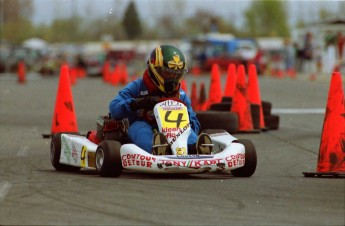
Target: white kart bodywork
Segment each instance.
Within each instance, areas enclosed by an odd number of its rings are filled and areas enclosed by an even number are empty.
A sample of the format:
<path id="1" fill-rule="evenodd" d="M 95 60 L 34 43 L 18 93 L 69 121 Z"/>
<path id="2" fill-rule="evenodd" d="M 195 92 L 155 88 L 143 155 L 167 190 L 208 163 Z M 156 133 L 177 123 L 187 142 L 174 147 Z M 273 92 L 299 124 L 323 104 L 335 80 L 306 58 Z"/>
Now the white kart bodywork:
<path id="1" fill-rule="evenodd" d="M 120 156 L 123 169 L 140 172 L 155 173 L 198 173 L 209 172 L 230 171 L 238 168 L 244 166 L 245 160 L 245 148 L 243 144 L 232 142 L 238 140 L 227 132 L 214 133 L 210 135 L 214 147 L 211 155 L 188 155 L 187 144 L 188 137 L 191 131 L 187 109 L 182 103 L 172 100 L 168 100 L 155 105 L 154 112 L 158 125 L 160 131 L 165 134 L 172 151 L 172 155 L 167 155 L 159 156 L 150 154 L 134 144 L 123 144 L 120 149 Z M 95 169 L 95 154 L 98 146 L 83 136 L 68 134 L 62 134 L 61 139 L 61 154 L 59 162 L 63 164 L 86 168 Z"/>
<path id="2" fill-rule="evenodd" d="M 182 156 L 172 155 L 158 156 L 150 154 L 133 144 L 123 144 L 120 150 L 123 169 L 126 169 L 140 172 L 157 173 L 191 173 L 214 172 L 233 170 L 243 166 L 245 162 L 245 150 L 243 145 L 238 143 L 230 143 L 237 139 L 235 138 L 226 132 L 209 135 L 212 141 L 215 149 L 212 155 L 188 155 Z M 62 134 L 61 139 L 61 150 L 60 163 L 68 165 L 91 169 L 95 169 L 95 153 L 98 146 L 82 136 L 67 134 Z"/>
<path id="3" fill-rule="evenodd" d="M 95 169 L 95 153 L 98 145 L 88 140 L 86 137 L 77 135 L 67 134 L 61 134 L 61 148 L 60 163 L 63 164 L 85 168 L 90 168 Z"/>
<path id="4" fill-rule="evenodd" d="M 213 140 L 214 136 L 210 136 L 215 145 L 218 145 L 226 149 L 215 154 L 209 155 L 194 155 L 178 156 L 174 155 L 156 156 L 150 154 L 133 144 L 124 144 L 121 148 L 121 155 L 122 165 L 124 169 L 143 172 L 168 173 L 198 173 L 209 172 L 230 171 L 243 166 L 245 161 L 245 150 L 242 144 L 237 143 L 221 142 L 234 138 L 229 134 L 211 134 L 218 136 L 215 138 L 219 141 Z"/>

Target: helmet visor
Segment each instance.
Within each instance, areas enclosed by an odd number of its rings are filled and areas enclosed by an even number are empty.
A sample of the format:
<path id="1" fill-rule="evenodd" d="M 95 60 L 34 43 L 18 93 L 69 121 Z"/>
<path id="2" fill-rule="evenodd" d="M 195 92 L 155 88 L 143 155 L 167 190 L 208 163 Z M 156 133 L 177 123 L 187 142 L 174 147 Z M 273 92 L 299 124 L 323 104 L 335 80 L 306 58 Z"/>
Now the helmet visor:
<path id="1" fill-rule="evenodd" d="M 171 81 L 180 82 L 182 79 L 184 75 L 187 71 L 187 69 L 171 69 L 163 67 L 157 67 L 159 68 L 155 68 L 158 74 L 162 77 L 164 81 Z"/>

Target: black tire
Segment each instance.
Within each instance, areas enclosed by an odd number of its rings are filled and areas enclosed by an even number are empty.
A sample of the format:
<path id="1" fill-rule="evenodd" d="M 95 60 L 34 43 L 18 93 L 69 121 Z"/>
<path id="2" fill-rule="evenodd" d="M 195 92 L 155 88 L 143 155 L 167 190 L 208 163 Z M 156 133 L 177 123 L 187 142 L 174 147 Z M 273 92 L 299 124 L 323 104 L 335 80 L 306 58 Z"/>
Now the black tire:
<path id="1" fill-rule="evenodd" d="M 314 177 L 315 175 L 315 173 L 307 172 L 303 172 L 304 176 L 307 177 Z"/>
<path id="2" fill-rule="evenodd" d="M 106 132 L 105 135 L 104 140 L 112 140 L 120 142 L 122 144 L 124 144 L 126 139 L 125 133 L 123 131 L 119 130 L 114 130 L 116 131 Z"/>
<path id="3" fill-rule="evenodd" d="M 223 96 L 221 100 L 221 102 L 232 102 L 232 97 Z"/>
<path id="4" fill-rule="evenodd" d="M 231 108 L 231 102 L 223 102 L 221 103 L 216 103 L 211 105 L 210 107 L 210 111 L 225 111 L 229 112 Z"/>
<path id="5" fill-rule="evenodd" d="M 226 132 L 228 131 L 221 129 L 206 129 L 201 131 L 203 132 L 201 133 L 206 133 L 210 135 L 211 134 L 216 134 Z"/>
<path id="6" fill-rule="evenodd" d="M 279 115 L 267 115 L 269 116 L 264 116 L 264 118 L 265 126 L 270 130 L 278 130 L 279 126 L 279 123 L 280 119 Z"/>
<path id="7" fill-rule="evenodd" d="M 261 102 L 264 116 L 271 115 L 272 104 L 270 102 L 266 101 L 263 101 Z"/>
<path id="8" fill-rule="evenodd" d="M 121 157 L 120 153 L 121 143 L 117 141 L 109 140 L 103 140 L 98 146 L 96 152 L 95 159 L 95 163 L 96 169 L 100 176 L 103 177 L 118 177 L 121 175 L 123 167 L 122 166 Z"/>
<path id="9" fill-rule="evenodd" d="M 251 113 L 253 126 L 254 129 L 259 129 L 260 131 L 260 105 L 256 104 L 252 104 L 250 105 L 251 109 Z"/>
<path id="10" fill-rule="evenodd" d="M 237 132 L 239 124 L 238 120 L 238 116 L 237 114 L 232 112 L 212 111 L 197 111 L 196 114 L 199 121 L 201 125 L 201 130 L 212 129 L 223 129 L 227 131 L 228 133 L 232 134 Z"/>
<path id="11" fill-rule="evenodd" d="M 241 139 L 234 141 L 234 142 L 243 144 L 245 148 L 245 162 L 244 166 L 231 171 L 232 175 L 236 177 L 249 177 L 253 175 L 256 169 L 257 163 L 257 159 L 256 150 L 254 145 L 252 142 L 252 141 L 245 139 Z"/>
<path id="12" fill-rule="evenodd" d="M 65 133 L 58 133 L 54 135 L 51 141 L 50 150 L 50 156 L 51 162 L 54 168 L 58 171 L 72 172 L 76 172 L 80 170 L 82 168 L 80 167 L 73 166 L 62 164 L 60 163 L 61 147 L 61 134 L 71 134 L 80 135 L 80 133 L 75 133 L 67 132 Z"/>

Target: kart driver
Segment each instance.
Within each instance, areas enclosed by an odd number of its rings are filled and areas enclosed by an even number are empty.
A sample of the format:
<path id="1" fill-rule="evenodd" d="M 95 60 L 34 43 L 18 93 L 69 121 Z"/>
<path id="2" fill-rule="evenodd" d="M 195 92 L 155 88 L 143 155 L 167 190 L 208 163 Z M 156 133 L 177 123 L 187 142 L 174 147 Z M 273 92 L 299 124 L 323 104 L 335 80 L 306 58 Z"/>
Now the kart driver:
<path id="1" fill-rule="evenodd" d="M 183 102 L 187 107 L 189 115 L 190 125 L 192 129 L 188 141 L 188 154 L 210 154 L 212 146 L 208 145 L 212 143 L 210 138 L 207 134 L 203 133 L 198 136 L 200 128 L 200 124 L 191 106 L 191 101 L 184 91 L 180 87 L 180 83 L 187 70 L 185 57 L 179 49 L 171 45 L 160 45 L 151 51 L 147 63 L 147 67 L 143 74 L 143 77 L 131 82 L 119 92 L 119 94 L 110 102 L 109 107 L 111 117 L 118 120 L 128 118 L 129 122 L 128 135 L 129 140 L 147 152 L 159 155 L 163 155 L 172 154 L 165 136 L 161 133 L 157 132 L 158 128 L 156 123 L 154 117 L 147 117 L 157 103 L 163 98 L 176 98 Z"/>

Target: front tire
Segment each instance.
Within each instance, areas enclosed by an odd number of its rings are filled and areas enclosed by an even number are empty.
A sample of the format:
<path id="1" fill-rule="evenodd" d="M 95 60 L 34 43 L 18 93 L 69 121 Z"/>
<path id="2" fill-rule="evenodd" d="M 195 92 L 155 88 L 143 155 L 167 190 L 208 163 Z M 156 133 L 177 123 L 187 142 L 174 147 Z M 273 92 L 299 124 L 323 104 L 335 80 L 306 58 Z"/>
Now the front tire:
<path id="1" fill-rule="evenodd" d="M 61 137 L 62 133 L 56 133 L 58 134 L 54 135 L 51 141 L 50 150 L 50 156 L 51 162 L 54 168 L 58 171 L 75 172 L 79 171 L 81 167 L 72 166 L 63 164 L 60 163 L 61 149 Z M 63 133 L 66 134 L 73 134 L 80 135 L 80 133 Z"/>
<path id="2" fill-rule="evenodd" d="M 256 150 L 254 145 L 252 142 L 252 141 L 245 139 L 240 139 L 233 142 L 238 143 L 239 143 L 244 145 L 245 149 L 245 163 L 242 167 L 231 171 L 232 175 L 236 177 L 249 177 L 253 175 L 256 169 L 257 163 L 257 159 Z"/>
<path id="3" fill-rule="evenodd" d="M 121 143 L 117 141 L 109 140 L 103 140 L 98 146 L 96 152 L 95 163 L 97 172 L 98 172 L 101 177 L 118 177 L 121 175 L 123 167 L 122 166 L 121 157 L 120 153 Z"/>

